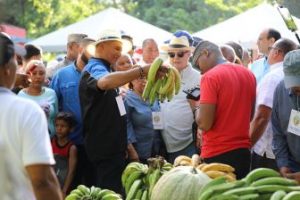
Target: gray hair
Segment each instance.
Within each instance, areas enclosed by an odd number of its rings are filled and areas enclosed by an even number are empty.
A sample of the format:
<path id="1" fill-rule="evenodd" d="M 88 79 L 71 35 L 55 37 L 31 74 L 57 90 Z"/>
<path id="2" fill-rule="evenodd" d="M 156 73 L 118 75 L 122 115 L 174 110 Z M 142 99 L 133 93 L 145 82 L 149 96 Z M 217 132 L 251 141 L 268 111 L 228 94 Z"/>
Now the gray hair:
<path id="1" fill-rule="evenodd" d="M 218 45 L 217 45 L 212 42 L 205 40 L 203 41 L 202 41 L 197 45 L 195 50 L 193 54 L 192 61 L 192 65 L 195 66 L 196 66 L 197 61 L 200 56 L 201 52 L 205 49 L 209 52 L 213 52 L 214 53 L 218 56 L 222 57 L 222 54 L 220 49 Z"/>

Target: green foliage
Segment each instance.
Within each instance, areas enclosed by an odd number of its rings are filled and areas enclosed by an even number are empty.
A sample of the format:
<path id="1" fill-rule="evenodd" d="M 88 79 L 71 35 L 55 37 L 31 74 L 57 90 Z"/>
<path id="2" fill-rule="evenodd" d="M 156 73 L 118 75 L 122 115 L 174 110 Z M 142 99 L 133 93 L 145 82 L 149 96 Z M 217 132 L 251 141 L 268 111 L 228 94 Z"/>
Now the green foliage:
<path id="1" fill-rule="evenodd" d="M 8 23 L 26 28 L 28 32 L 28 37 L 33 38 L 40 36 L 68 25 L 83 19 L 110 6 L 123 10 L 123 11 L 149 23 L 164 29 L 168 31 L 173 32 L 179 29 L 184 29 L 193 32 L 197 31 L 227 19 L 259 4 L 265 0 L 253 0 L 249 1 L 241 0 L 155 0 L 0 0 L 0 18 L 2 14 L 3 20 Z M 298 0 L 277 0 L 277 2 L 289 8 L 292 14 L 296 16 L 300 16 L 300 5 Z M 267 1 L 272 3 L 272 0 Z"/>

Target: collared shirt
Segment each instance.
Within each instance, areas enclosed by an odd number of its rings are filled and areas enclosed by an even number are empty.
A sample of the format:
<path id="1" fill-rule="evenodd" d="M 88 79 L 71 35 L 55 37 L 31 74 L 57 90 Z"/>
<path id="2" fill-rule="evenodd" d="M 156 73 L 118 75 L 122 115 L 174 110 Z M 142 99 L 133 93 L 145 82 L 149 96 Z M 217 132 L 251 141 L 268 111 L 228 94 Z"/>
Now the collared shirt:
<path id="1" fill-rule="evenodd" d="M 121 116 L 116 99 L 118 95 L 117 89 L 103 90 L 99 89 L 97 85 L 98 80 L 110 73 L 110 67 L 108 62 L 102 59 L 91 58 L 83 70 L 79 85 L 79 94 L 82 113 L 83 125 L 83 132 L 85 136 L 85 145 L 87 154 L 90 160 L 94 162 L 98 162 L 104 159 L 110 159 L 118 157 L 125 156 L 125 152 L 127 148 L 127 132 L 126 115 Z"/>
<path id="2" fill-rule="evenodd" d="M 295 96 L 290 90 L 285 88 L 283 79 L 278 85 L 274 94 L 274 98 L 271 121 L 272 120 L 273 135 L 273 139 L 272 148 L 275 155 L 277 164 L 279 168 L 284 167 L 288 167 L 295 172 L 300 172 L 300 137 L 294 134 L 287 131 L 287 129 L 291 112 L 292 109 L 296 110 L 300 109 L 297 105 L 297 100 L 300 101 L 300 97 Z"/>
<path id="3" fill-rule="evenodd" d="M 183 91 L 184 90 L 190 89 L 194 87 L 199 86 L 200 82 L 200 74 L 197 70 L 193 69 L 190 63 L 185 69 L 181 71 L 181 88 L 179 93 L 173 97 L 172 101 L 162 103 L 161 106 L 162 111 L 164 120 L 164 128 L 162 131 L 162 135 L 166 145 L 167 151 L 170 153 L 176 152 L 181 150 L 188 146 L 193 141 L 192 132 L 192 124 L 194 120 L 193 114 L 190 105 L 187 100 L 186 95 Z"/>
<path id="4" fill-rule="evenodd" d="M 62 111 L 69 112 L 73 114 L 77 122 L 74 130 L 69 136 L 70 140 L 77 144 L 83 144 L 82 123 L 81 115 L 81 111 L 79 97 L 79 84 L 81 73 L 76 67 L 75 63 L 72 64 L 59 70 L 53 77 L 50 83 L 50 87 L 55 91 L 58 98 L 59 110 Z"/>
<path id="5" fill-rule="evenodd" d="M 270 66 L 270 72 L 264 76 L 258 85 L 257 88 L 256 111 L 261 104 L 268 107 L 272 109 L 273 103 L 273 96 L 275 89 L 278 84 L 283 78 L 284 74 L 283 73 L 283 62 L 279 62 Z M 259 140 L 257 142 L 253 148 L 254 152 L 262 157 L 265 153 L 266 157 L 271 159 L 275 159 L 275 155 L 273 154 L 272 147 L 272 142 L 273 134 L 271 121 L 270 119 L 265 130 L 263 134 Z"/>
<path id="6" fill-rule="evenodd" d="M 52 79 L 53 76 L 62 68 L 66 66 L 71 65 L 74 61 L 75 60 L 70 60 L 66 57 L 65 56 L 64 60 L 60 61 L 62 62 L 57 63 L 57 65 L 51 66 L 51 69 L 50 66 L 47 70 L 47 78 Z"/>
<path id="7" fill-rule="evenodd" d="M 127 125 L 128 143 L 133 143 L 134 146 L 138 154 L 140 159 L 147 159 L 159 152 L 152 152 L 152 150 L 159 149 L 160 143 L 160 130 L 154 130 L 152 120 L 152 112 L 156 112 L 160 111 L 159 104 L 156 100 L 152 106 L 151 106 L 138 95 L 132 90 L 128 90 L 125 97 L 125 103 L 127 114 Z"/>
<path id="8" fill-rule="evenodd" d="M 262 57 L 264 58 L 261 58 L 257 60 L 252 63 L 250 68 L 251 70 L 254 74 L 255 75 L 257 84 L 259 84 L 259 83 L 264 76 L 269 72 L 269 65 L 267 61 L 267 57 Z"/>

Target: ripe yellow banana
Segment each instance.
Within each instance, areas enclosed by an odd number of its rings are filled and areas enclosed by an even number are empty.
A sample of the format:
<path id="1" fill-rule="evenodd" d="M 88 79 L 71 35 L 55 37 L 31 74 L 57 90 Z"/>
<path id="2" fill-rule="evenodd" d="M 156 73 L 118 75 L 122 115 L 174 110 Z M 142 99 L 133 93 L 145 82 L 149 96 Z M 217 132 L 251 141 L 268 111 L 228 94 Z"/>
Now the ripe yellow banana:
<path id="1" fill-rule="evenodd" d="M 220 176 L 224 176 L 227 174 L 224 172 L 220 171 L 216 171 L 212 170 L 214 171 L 206 171 L 205 174 L 207 174 L 210 178 L 214 179 L 220 177 Z"/>
<path id="2" fill-rule="evenodd" d="M 229 173 L 224 176 L 227 180 L 229 182 L 237 181 L 236 180 L 236 176 L 235 175 L 233 176 Z"/>
<path id="3" fill-rule="evenodd" d="M 181 165 L 179 164 L 183 162 L 181 161 L 184 161 L 190 163 L 190 165 L 189 163 L 190 166 L 192 161 L 190 157 L 183 155 L 181 155 L 177 157 L 176 158 L 174 161 L 174 165 L 175 167 Z"/>
<path id="4" fill-rule="evenodd" d="M 207 165 L 207 163 L 203 163 L 199 165 L 196 167 L 196 168 L 202 171 L 202 168 Z"/>
<path id="5" fill-rule="evenodd" d="M 210 171 L 216 171 L 229 172 L 233 172 L 236 170 L 231 166 L 226 164 L 220 163 L 210 163 L 212 164 L 208 164 L 201 169 L 203 172 Z"/>

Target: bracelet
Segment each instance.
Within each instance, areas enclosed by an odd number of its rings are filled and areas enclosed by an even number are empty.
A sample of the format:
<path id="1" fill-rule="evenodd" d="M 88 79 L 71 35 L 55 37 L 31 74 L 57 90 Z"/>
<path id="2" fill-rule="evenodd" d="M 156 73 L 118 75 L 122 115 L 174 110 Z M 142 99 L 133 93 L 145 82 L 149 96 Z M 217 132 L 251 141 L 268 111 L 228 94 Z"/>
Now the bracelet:
<path id="1" fill-rule="evenodd" d="M 195 113 L 199 108 L 200 110 L 200 106 L 196 106 L 193 110 L 193 114 L 195 117 Z"/>
<path id="2" fill-rule="evenodd" d="M 139 65 L 138 68 L 139 66 L 139 71 L 140 77 L 138 78 L 143 79 L 145 76 L 144 71 L 142 67 L 142 66 Z"/>

